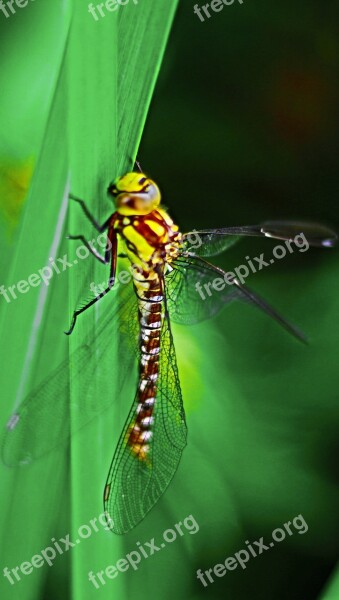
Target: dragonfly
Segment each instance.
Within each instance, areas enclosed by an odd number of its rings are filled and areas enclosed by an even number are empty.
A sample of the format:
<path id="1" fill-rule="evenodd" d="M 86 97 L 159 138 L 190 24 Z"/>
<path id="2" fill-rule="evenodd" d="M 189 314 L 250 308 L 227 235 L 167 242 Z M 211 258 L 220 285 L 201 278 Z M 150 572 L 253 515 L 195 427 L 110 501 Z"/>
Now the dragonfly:
<path id="1" fill-rule="evenodd" d="M 80 240 L 95 258 L 110 268 L 106 287 L 74 311 L 67 335 L 72 333 L 80 315 L 110 294 L 114 299 L 97 331 L 97 338 L 78 348 L 70 358 L 73 374 L 81 380 L 81 425 L 86 424 L 99 410 L 91 388 L 93 374 L 101 369 L 106 357 L 108 366 L 107 381 L 111 378 L 112 361 L 107 359 L 113 334 L 124 335 L 128 340 L 125 352 L 119 347 L 119 358 L 132 357 L 138 364 L 135 395 L 111 462 L 104 490 L 104 508 L 113 533 L 124 534 L 140 523 L 162 496 L 176 473 L 187 441 L 187 427 L 171 326 L 172 322 L 188 325 L 198 323 L 214 316 L 226 305 L 236 300 L 244 300 L 264 312 L 298 340 L 306 342 L 304 334 L 236 276 L 209 262 L 208 258 L 221 254 L 244 236 L 257 236 L 289 241 L 302 232 L 311 246 L 327 248 L 335 245 L 338 236 L 332 229 L 317 223 L 290 221 L 268 221 L 259 225 L 197 230 L 182 234 L 161 202 L 161 193 L 157 183 L 139 169 L 120 176 L 109 185 L 107 191 L 115 206 L 115 211 L 103 224 L 99 223 L 89 210 L 85 201 L 71 194 L 70 198 L 80 206 L 85 216 L 99 233 L 107 232 L 107 244 L 102 256 L 83 235 L 67 236 L 72 240 Z M 11 465 L 29 462 L 59 444 L 71 434 L 71 427 L 67 426 L 68 412 L 60 398 L 69 391 L 69 361 L 65 361 L 35 390 L 28 395 L 8 423 L 2 453 L 4 462 Z M 118 285 L 117 268 L 119 258 L 126 258 L 131 267 L 132 278 L 129 285 Z M 203 298 L 196 290 L 216 279 L 222 277 L 227 284 L 223 290 Z M 45 440 L 35 432 L 45 428 L 53 405 L 53 429 Z M 118 367 L 119 372 L 130 372 L 130 362 L 125 369 Z"/>

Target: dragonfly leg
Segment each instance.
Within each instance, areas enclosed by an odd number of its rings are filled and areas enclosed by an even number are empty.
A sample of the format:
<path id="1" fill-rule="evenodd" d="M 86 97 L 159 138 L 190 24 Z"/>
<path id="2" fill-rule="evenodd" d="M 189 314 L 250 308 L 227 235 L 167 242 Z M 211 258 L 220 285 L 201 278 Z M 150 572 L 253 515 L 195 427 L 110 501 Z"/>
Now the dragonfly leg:
<path id="1" fill-rule="evenodd" d="M 107 244 L 105 252 L 105 257 L 104 262 L 108 262 L 111 258 L 110 275 L 107 288 L 90 301 L 84 306 L 74 311 L 72 320 L 70 328 L 66 333 L 66 335 L 70 335 L 75 327 L 76 320 L 79 315 L 101 299 L 103 297 L 111 290 L 114 285 L 115 279 L 117 256 L 117 243 L 116 234 L 113 229 L 108 236 Z M 103 258 L 101 255 L 100 257 L 101 261 Z M 86 241 L 83 237 L 83 241 L 86 242 Z"/>
<path id="2" fill-rule="evenodd" d="M 112 288 L 114 284 L 114 278 L 110 278 L 107 288 L 104 290 L 97 296 L 89 302 L 84 306 L 79 309 L 75 310 L 73 314 L 71 325 L 68 331 L 65 332 L 66 335 L 70 335 L 73 332 L 76 322 L 78 316 L 89 308 L 97 302 L 107 294 Z"/>
<path id="3" fill-rule="evenodd" d="M 101 225 L 98 222 L 88 209 L 85 202 L 81 199 L 77 197 L 72 194 L 69 194 L 69 198 L 79 203 L 85 215 L 91 223 L 97 230 L 100 233 L 107 229 L 108 223 L 108 221 Z"/>
<path id="4" fill-rule="evenodd" d="M 66 239 L 75 240 L 80 240 L 83 244 L 93 255 L 96 258 L 103 264 L 108 264 L 109 260 L 110 262 L 110 257 L 109 252 L 105 251 L 105 256 L 103 256 L 87 241 L 83 235 L 75 236 L 68 235 Z"/>

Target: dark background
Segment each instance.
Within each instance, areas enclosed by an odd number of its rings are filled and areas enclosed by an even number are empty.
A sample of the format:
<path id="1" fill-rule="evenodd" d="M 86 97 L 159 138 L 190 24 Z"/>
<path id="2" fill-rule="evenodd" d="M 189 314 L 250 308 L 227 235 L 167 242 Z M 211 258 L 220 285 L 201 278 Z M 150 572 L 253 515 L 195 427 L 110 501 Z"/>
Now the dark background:
<path id="1" fill-rule="evenodd" d="M 211 568 L 244 544 L 230 541 L 235 531 L 230 526 L 228 489 L 238 524 L 243 528 L 242 539 L 256 539 L 269 532 L 289 515 L 302 513 L 309 524 L 308 534 L 290 540 L 253 562 L 246 571 L 229 573 L 205 590 L 198 581 L 192 586 L 192 597 L 206 597 L 298 599 L 326 598 L 322 593 L 335 562 L 338 525 L 336 513 L 338 471 L 336 466 L 338 413 L 337 370 L 338 359 L 337 306 L 337 251 L 314 250 L 290 256 L 247 281 L 311 337 L 308 349 L 301 346 L 252 308 L 232 306 L 214 321 L 218 335 L 199 334 L 203 355 L 199 376 L 207 383 L 198 410 L 190 419 L 190 442 L 195 443 L 199 457 L 206 456 L 209 467 L 196 475 L 195 493 L 209 496 L 208 522 L 217 521 L 194 562 L 196 568 Z M 257 223 L 273 217 L 321 221 L 338 229 L 338 120 L 335 113 L 338 102 L 338 8 L 335 3 L 297 2 L 270 3 L 264 0 L 229 6 L 202 23 L 193 12 L 193 2 L 180 4 L 139 152 L 140 164 L 162 185 L 164 201 L 183 230 Z M 262 251 L 271 252 L 273 243 L 251 239 L 243 242 L 213 261 L 229 268 L 242 262 L 245 256 L 258 256 Z"/>

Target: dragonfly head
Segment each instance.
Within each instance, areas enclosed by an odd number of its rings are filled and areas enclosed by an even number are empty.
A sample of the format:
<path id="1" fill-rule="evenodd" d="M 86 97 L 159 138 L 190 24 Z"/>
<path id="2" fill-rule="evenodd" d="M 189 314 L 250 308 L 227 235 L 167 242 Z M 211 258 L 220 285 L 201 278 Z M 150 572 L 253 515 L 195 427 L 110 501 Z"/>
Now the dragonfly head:
<path id="1" fill-rule="evenodd" d="M 127 215 L 141 215 L 150 213 L 159 206 L 161 199 L 160 190 L 154 181 L 149 178 L 143 173 L 130 172 L 118 178 L 108 186 L 108 192 L 114 199 L 117 210 L 120 214 Z"/>

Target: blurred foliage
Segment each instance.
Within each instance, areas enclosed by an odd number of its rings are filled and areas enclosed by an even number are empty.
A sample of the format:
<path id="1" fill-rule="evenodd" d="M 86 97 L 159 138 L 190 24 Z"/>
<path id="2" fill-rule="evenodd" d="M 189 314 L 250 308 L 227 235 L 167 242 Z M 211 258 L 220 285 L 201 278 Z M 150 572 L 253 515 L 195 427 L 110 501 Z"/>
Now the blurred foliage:
<path id="1" fill-rule="evenodd" d="M 7 226 L 9 234 L 12 234 L 15 226 L 18 223 L 23 203 L 29 188 L 33 171 L 33 158 L 20 162 L 7 163 L 6 160 L 0 161 L 0 208 L 4 222 Z"/>
<path id="2" fill-rule="evenodd" d="M 3 162 L 0 184 L 3 230 L 11 226 L 13 236 L 2 235 L 1 282 L 10 285 L 27 279 L 58 258 L 71 257 L 74 250 L 66 239 L 69 228 L 84 227 L 80 214 L 73 205 L 68 225 L 69 189 L 86 198 L 99 219 L 112 207 L 108 205 L 106 195 L 107 183 L 120 171 L 132 167 L 175 11 L 176 0 L 168 0 L 164 6 L 155 8 L 150 0 L 145 0 L 141 11 L 134 5 L 121 7 L 120 12 L 97 23 L 91 19 L 80 0 L 70 3 L 59 2 L 50 10 L 43 5 L 35 4 L 36 9 L 15 15 L 10 23 L 12 35 L 18 36 L 18 47 L 7 35 L 6 23 L 0 23 L 5 34 L 2 40 L 8 55 L 1 77 L 9 80 L 4 93 L 2 119 L 4 134 L 0 151 Z M 1 338 L 8 341 L 1 348 L 2 381 L 4 401 L 1 407 L 1 421 L 3 425 L 22 400 L 40 384 L 46 385 L 60 361 L 67 361 L 62 375 L 63 387 L 49 387 L 35 430 L 32 421 L 30 428 L 32 443 L 40 437 L 51 441 L 63 416 L 65 431 L 76 423 L 77 406 L 82 408 L 81 383 L 74 378 L 69 353 L 90 337 L 90 344 L 95 340 L 99 311 L 92 311 L 89 319 L 83 321 L 70 342 L 63 334 L 77 298 L 87 292 L 82 287 L 90 276 L 95 282 L 98 272 L 101 280 L 105 275 L 89 260 L 71 275 L 62 271 L 47 284 L 29 288 L 25 296 L 13 288 L 18 297 L 8 300 L 2 295 L 0 309 Z M 11 470 L 1 467 L 2 484 L 8 492 L 2 499 L 0 526 L 6 562 L 10 568 L 25 561 L 68 531 L 76 537 L 79 526 L 102 513 L 102 491 L 113 448 L 111 415 L 105 413 L 105 426 L 99 418 L 85 431 L 85 437 L 74 438 L 70 447 L 50 454 L 22 469 Z M 111 554 L 121 552 L 119 539 L 102 529 L 101 537 L 93 535 L 91 554 L 85 544 L 74 556 L 68 555 L 51 570 L 46 567 L 19 581 L 21 598 L 52 597 L 56 594 L 82 598 L 88 589 L 87 564 Z M 16 61 L 24 54 L 23 31 L 34 41 L 28 64 L 15 66 Z M 17 589 L 2 577 L 0 584 L 4 597 L 17 597 Z M 105 400 L 112 393 L 116 373 L 106 375 Z M 118 362 L 116 340 L 111 340 L 111 366 Z M 100 388 L 96 385 L 96 397 L 91 400 L 100 406 Z M 42 27 L 33 35 L 31 24 Z M 100 367 L 93 378 L 102 379 Z M 113 409 L 119 414 L 120 407 L 117 401 Z M 25 162 L 27 155 L 33 157 L 31 164 Z M 30 458 L 26 445 L 26 464 Z"/>

